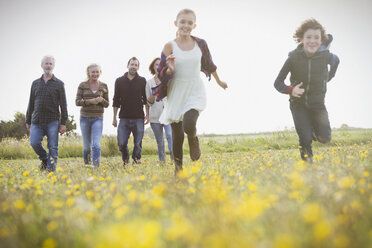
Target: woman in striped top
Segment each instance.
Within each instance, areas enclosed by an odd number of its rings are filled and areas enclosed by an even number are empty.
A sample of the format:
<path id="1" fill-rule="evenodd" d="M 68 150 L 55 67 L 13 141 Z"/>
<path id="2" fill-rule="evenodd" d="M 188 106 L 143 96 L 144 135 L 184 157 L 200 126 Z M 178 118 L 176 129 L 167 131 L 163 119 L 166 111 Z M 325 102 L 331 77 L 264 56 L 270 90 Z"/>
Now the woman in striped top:
<path id="1" fill-rule="evenodd" d="M 103 118 L 104 108 L 109 107 L 108 89 L 106 84 L 101 82 L 98 80 L 102 72 L 100 66 L 96 64 L 92 64 L 87 67 L 86 73 L 87 71 L 88 80 L 79 84 L 75 102 L 77 106 L 81 106 L 80 117 L 80 123 L 84 146 L 83 151 L 84 162 L 86 167 L 93 168 L 99 167 L 101 154 L 100 143 L 103 127 Z M 91 159 L 91 150 L 92 154 L 93 165 L 90 165 Z"/>

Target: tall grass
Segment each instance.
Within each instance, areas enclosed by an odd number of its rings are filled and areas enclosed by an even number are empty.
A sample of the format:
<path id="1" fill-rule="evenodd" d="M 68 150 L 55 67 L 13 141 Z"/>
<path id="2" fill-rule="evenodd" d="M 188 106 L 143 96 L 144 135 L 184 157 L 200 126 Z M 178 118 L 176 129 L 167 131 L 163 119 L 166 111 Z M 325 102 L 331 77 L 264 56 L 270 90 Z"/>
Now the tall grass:
<path id="1" fill-rule="evenodd" d="M 294 130 L 286 130 L 277 132 L 253 134 L 227 135 L 214 135 L 216 136 L 204 135 L 200 136 L 201 149 L 203 153 L 220 153 L 243 152 L 254 150 L 272 149 L 276 150 L 283 149 L 290 149 L 298 146 L 298 137 Z M 314 147 L 333 146 L 360 144 L 367 144 L 372 143 L 372 129 L 335 129 L 332 134 L 333 138 L 330 144 L 324 145 L 317 142 L 313 143 Z M 27 138 L 21 140 L 17 140 L 12 138 L 7 138 L 0 142 L 0 159 L 35 159 L 37 156 L 31 147 Z M 82 137 L 78 136 L 61 136 L 59 140 L 59 158 L 65 158 L 82 157 L 83 147 Z M 101 153 L 103 157 L 121 156 L 118 149 L 116 136 L 103 136 L 101 142 Z M 157 147 L 155 137 L 145 136 L 142 143 L 142 155 L 157 155 Z M 128 143 L 129 149 L 131 152 L 133 148 L 133 137 L 131 136 Z M 185 154 L 189 153 L 188 141 L 184 141 L 184 148 Z M 46 138 L 44 138 L 43 145 L 47 148 Z"/>

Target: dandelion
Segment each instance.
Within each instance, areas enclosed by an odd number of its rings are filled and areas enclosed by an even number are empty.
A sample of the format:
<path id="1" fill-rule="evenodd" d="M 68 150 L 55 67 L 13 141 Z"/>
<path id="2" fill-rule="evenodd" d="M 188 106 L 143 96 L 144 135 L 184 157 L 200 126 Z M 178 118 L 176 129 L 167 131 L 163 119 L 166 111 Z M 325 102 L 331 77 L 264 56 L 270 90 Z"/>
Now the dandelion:
<path id="1" fill-rule="evenodd" d="M 331 233 L 331 227 L 329 223 L 326 221 L 322 220 L 318 222 L 317 222 L 314 227 L 314 234 L 315 240 L 320 241 L 322 241 L 326 239 Z"/>
<path id="2" fill-rule="evenodd" d="M 22 200 L 18 200 L 14 202 L 13 205 L 16 209 L 21 210 L 25 208 L 25 204 Z"/>
<path id="3" fill-rule="evenodd" d="M 54 221 L 52 221 L 48 223 L 47 228 L 48 231 L 51 232 L 55 231 L 58 227 L 58 224 Z"/>
<path id="4" fill-rule="evenodd" d="M 50 238 L 46 239 L 43 243 L 42 248 L 54 248 L 56 247 L 56 243 L 54 239 Z"/>
<path id="5" fill-rule="evenodd" d="M 274 247 L 275 248 L 290 248 L 294 247 L 294 238 L 293 240 L 292 236 L 285 234 L 281 234 L 275 238 Z"/>
<path id="6" fill-rule="evenodd" d="M 304 207 L 302 210 L 302 218 L 303 218 L 305 222 L 312 223 L 314 223 L 321 219 L 322 215 L 322 209 L 320 205 L 316 203 L 312 203 L 304 206 Z"/>

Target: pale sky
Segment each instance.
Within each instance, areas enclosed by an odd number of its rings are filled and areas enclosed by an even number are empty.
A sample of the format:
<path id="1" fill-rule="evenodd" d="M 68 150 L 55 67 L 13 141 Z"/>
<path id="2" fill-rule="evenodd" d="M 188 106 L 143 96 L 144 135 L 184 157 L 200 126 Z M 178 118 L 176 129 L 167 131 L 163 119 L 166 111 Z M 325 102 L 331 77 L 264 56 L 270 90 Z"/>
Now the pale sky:
<path id="1" fill-rule="evenodd" d="M 115 79 L 127 72 L 126 63 L 130 57 L 135 56 L 140 60 L 139 74 L 147 79 L 151 77 L 147 67 L 154 57 L 159 56 L 165 43 L 175 38 L 176 28 L 173 23 L 179 10 L 186 8 L 192 8 L 197 14 L 197 26 L 192 34 L 206 40 L 213 57 L 220 78 L 228 83 L 229 88 L 224 92 L 213 79 L 209 82 L 202 73 L 207 91 L 207 109 L 201 113 L 197 126 L 199 133 L 215 133 L 219 134 L 246 133 L 283 130 L 294 126 L 289 107 L 288 96 L 278 93 L 272 85 L 290 51 L 296 47 L 292 35 L 303 20 L 314 17 L 335 37 L 330 49 L 341 59 L 336 77 L 329 83 L 326 102 L 332 127 L 339 127 L 344 123 L 355 127 L 372 128 L 372 82 L 371 78 L 372 38 L 372 3 L 367 0 L 318 0 L 310 1 L 288 0 L 281 1 L 269 0 L 254 1 L 226 0 L 159 1 L 71 0 L 56 1 L 48 0 L 0 0 L 0 63 L 2 96 L 0 100 L 0 120 L 11 120 L 16 111 L 26 112 L 32 81 L 41 76 L 40 60 L 44 55 L 51 54 L 56 58 L 55 75 L 65 83 L 69 115 L 73 115 L 79 125 L 80 108 L 75 106 L 75 98 L 78 84 L 86 79 L 85 69 L 91 63 L 99 63 L 102 67 L 103 73 L 100 80 L 109 86 L 110 107 L 105 110 L 103 134 L 115 134 L 116 130 L 112 125 L 112 101 Z"/>

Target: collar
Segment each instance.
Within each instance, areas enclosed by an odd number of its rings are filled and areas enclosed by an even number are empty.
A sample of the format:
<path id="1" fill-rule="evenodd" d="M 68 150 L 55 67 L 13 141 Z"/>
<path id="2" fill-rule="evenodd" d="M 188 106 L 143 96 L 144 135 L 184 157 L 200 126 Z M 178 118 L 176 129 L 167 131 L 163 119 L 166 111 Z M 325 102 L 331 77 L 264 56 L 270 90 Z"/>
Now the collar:
<path id="1" fill-rule="evenodd" d="M 137 72 L 136 73 L 133 79 L 129 79 L 128 76 L 129 73 L 127 72 L 125 72 L 124 77 L 129 80 L 131 81 L 134 80 L 139 76 Z"/>
<path id="2" fill-rule="evenodd" d="M 57 79 L 54 74 L 53 74 L 51 79 L 47 81 L 54 80 L 52 81 L 57 81 Z M 43 75 L 45 74 L 42 74 L 40 78 L 40 80 L 43 80 Z"/>

